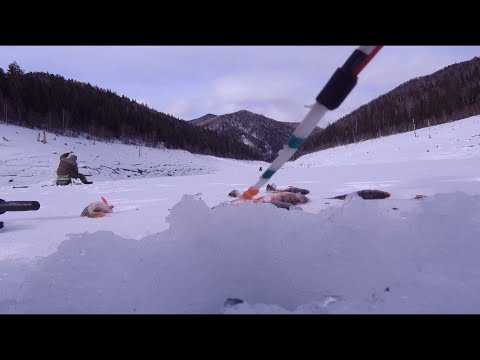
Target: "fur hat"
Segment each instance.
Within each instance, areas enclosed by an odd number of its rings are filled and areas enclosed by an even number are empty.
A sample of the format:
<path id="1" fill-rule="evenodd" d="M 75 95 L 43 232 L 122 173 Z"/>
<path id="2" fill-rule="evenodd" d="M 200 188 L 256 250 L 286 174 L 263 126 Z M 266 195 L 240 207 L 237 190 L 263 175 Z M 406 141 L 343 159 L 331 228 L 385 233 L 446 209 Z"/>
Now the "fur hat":
<path id="1" fill-rule="evenodd" d="M 72 164 L 75 164 L 77 159 L 77 156 L 72 154 L 73 155 L 71 155 L 65 160 L 68 162 Z"/>

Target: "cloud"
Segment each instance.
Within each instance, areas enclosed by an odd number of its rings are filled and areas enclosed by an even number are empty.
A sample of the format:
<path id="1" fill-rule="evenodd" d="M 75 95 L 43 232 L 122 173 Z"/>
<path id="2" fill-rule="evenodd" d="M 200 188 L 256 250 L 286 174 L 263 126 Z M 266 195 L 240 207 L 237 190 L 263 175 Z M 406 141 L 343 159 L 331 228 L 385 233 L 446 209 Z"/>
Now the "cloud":
<path id="1" fill-rule="evenodd" d="M 218 114 L 225 110 L 232 111 L 236 111 L 244 109 L 260 113 L 266 116 L 282 121 L 299 121 L 299 114 L 304 113 L 302 94 L 305 90 L 301 88 L 301 82 L 298 81 L 297 75 L 280 70 L 269 70 L 261 72 L 255 71 L 235 74 L 218 78 L 213 82 L 209 96 L 211 105 L 216 104 Z"/>
<path id="2" fill-rule="evenodd" d="M 281 121 L 301 121 L 308 110 L 304 105 L 313 103 L 319 92 L 337 68 L 343 65 L 356 46 L 79 46 L 2 46 L 0 53 L 0 67 L 5 68 L 15 59 L 25 71 L 47 71 L 114 91 L 118 94 L 136 99 L 158 110 L 187 120 L 199 117 L 207 113 L 219 114 L 247 109 Z M 358 85 L 338 110 L 326 114 L 325 121 L 332 122 L 410 79 L 432 73 L 452 63 L 468 60 L 480 54 L 480 46 L 385 46 L 360 75 Z"/>
<path id="3" fill-rule="evenodd" d="M 180 100 L 175 101 L 172 103 L 168 104 L 163 112 L 170 114 L 173 116 L 183 119 L 191 113 L 194 106 L 190 100 L 182 99 L 178 99 Z"/>

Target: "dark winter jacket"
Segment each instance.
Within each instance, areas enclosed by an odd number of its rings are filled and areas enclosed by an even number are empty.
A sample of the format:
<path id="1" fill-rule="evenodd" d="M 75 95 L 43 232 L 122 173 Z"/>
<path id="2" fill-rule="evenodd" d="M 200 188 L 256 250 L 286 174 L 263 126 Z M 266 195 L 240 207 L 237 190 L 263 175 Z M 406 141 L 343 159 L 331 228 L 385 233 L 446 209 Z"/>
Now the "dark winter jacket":
<path id="1" fill-rule="evenodd" d="M 82 175 L 78 173 L 78 165 L 76 159 L 78 158 L 74 155 L 70 155 L 70 153 L 66 153 L 60 156 L 60 162 L 56 172 L 58 176 L 69 176 L 72 178 L 78 178 Z"/>

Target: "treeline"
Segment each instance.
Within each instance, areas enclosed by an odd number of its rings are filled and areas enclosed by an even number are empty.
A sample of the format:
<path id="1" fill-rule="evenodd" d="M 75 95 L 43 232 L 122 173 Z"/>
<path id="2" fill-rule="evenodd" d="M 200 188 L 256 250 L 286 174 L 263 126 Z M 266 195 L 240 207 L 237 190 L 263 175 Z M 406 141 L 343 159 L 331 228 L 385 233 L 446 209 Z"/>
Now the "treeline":
<path id="1" fill-rule="evenodd" d="M 195 153 L 239 159 L 259 159 L 259 154 L 255 150 L 230 138 L 221 136 L 210 130 L 200 128 L 167 114 L 153 110 L 124 96 L 120 96 L 109 90 L 100 89 L 99 87 L 43 72 L 33 72 L 25 73 L 15 61 L 5 71 L 0 67 L 0 120 L 5 122 L 32 128 L 36 128 L 73 136 L 83 133 L 90 137 L 107 141 L 120 140 L 126 143 L 139 143 L 153 147 L 162 146 L 173 149 L 182 149 Z"/>
<path id="2" fill-rule="evenodd" d="M 298 153 L 295 158 L 307 153 L 313 152 L 328 148 L 383 136 L 410 131 L 421 128 L 458 120 L 480 114 L 480 58 L 476 57 L 471 60 L 449 66 L 430 75 L 413 79 L 401 85 L 358 109 L 325 128 L 325 130 L 309 137 Z"/>

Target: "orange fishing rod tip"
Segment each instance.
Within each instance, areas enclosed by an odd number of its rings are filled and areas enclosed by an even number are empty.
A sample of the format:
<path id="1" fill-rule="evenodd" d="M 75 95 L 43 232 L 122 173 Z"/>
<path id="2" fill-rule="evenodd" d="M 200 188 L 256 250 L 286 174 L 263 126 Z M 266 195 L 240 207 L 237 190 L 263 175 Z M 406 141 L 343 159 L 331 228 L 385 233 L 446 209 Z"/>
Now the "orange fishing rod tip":
<path id="1" fill-rule="evenodd" d="M 246 199 L 251 199 L 251 198 L 259 193 L 259 190 L 252 187 L 251 186 L 248 190 L 243 193 L 242 197 Z"/>

